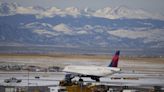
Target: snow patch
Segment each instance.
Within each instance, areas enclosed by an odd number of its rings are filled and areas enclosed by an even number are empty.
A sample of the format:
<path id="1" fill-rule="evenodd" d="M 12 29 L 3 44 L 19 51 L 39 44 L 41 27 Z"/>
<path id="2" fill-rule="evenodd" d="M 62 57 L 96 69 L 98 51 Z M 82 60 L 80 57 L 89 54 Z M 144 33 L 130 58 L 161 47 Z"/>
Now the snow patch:
<path id="1" fill-rule="evenodd" d="M 77 34 L 83 35 L 84 34 L 88 34 L 88 32 L 86 31 L 78 31 Z"/>
<path id="2" fill-rule="evenodd" d="M 25 7 L 27 8 L 23 7 L 18 7 L 16 10 L 17 13 L 20 14 L 38 14 L 42 11 L 39 11 L 32 8 L 34 7 Z"/>
<path id="3" fill-rule="evenodd" d="M 157 29 L 146 31 L 141 31 L 137 30 L 139 31 L 134 31 L 133 29 L 133 31 L 121 29 L 117 30 L 110 31 L 106 32 L 108 33 L 115 36 L 123 38 L 135 39 L 142 38 L 145 40 L 142 42 L 146 43 L 153 42 L 160 42 L 158 43 L 163 42 L 164 42 L 164 34 L 162 29 Z"/>
<path id="4" fill-rule="evenodd" d="M 33 22 L 31 23 L 25 24 L 24 26 L 24 24 L 22 25 L 26 28 L 29 28 L 40 29 L 43 28 L 52 28 L 52 25 L 47 23 L 41 23 L 37 22 Z"/>
<path id="5" fill-rule="evenodd" d="M 55 26 L 54 25 L 53 30 L 58 32 L 62 32 L 66 34 L 72 34 L 72 29 L 68 26 L 64 24 L 59 24 Z"/>
<path id="6" fill-rule="evenodd" d="M 106 33 L 112 34 L 112 35 L 125 38 L 125 37 L 128 38 L 132 39 L 143 38 L 147 37 L 147 36 L 151 34 L 147 34 L 147 31 L 131 31 L 122 29 L 118 29 L 120 30 L 109 31 Z"/>
<path id="7" fill-rule="evenodd" d="M 39 35 L 43 35 L 47 37 L 57 36 L 59 35 L 54 32 L 49 31 L 42 29 L 35 29 L 37 30 L 33 30 L 33 32 L 39 34 Z"/>
<path id="8" fill-rule="evenodd" d="M 76 17 L 81 14 L 80 10 L 77 8 L 73 7 L 69 7 L 64 10 L 64 11 L 67 15 L 71 15 L 75 17 Z"/>
<path id="9" fill-rule="evenodd" d="M 38 15 L 40 18 L 47 17 L 54 17 L 56 15 L 62 15 L 62 13 L 61 9 L 60 9 L 56 7 L 52 7 L 43 12 Z"/>

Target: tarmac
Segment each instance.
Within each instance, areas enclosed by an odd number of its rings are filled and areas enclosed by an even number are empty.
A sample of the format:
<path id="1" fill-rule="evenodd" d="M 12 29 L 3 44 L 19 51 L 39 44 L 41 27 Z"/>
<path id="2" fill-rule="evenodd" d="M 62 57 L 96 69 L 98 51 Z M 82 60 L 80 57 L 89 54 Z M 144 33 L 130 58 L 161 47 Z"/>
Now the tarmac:
<path id="1" fill-rule="evenodd" d="M 64 79 L 65 73 L 61 72 L 7 72 L 9 73 L 4 72 L 0 72 L 0 85 L 7 86 L 44 86 L 59 85 L 59 81 Z M 142 86 L 148 87 L 159 86 L 164 87 L 164 74 L 151 74 L 133 73 L 126 73 L 122 72 L 120 73 L 119 73 L 104 77 L 100 78 L 100 82 L 94 82 L 96 81 L 89 79 L 91 78 L 82 78 L 84 79 L 84 83 L 90 83 L 107 85 L 116 86 L 133 86 L 144 87 Z M 23 81 L 19 83 L 12 82 L 8 83 L 6 83 L 3 81 L 6 79 L 10 79 L 12 77 L 16 77 L 14 78 L 20 79 Z M 78 81 L 79 78 L 77 77 L 72 80 L 74 80 Z M 38 77 L 40 78 L 35 78 Z"/>

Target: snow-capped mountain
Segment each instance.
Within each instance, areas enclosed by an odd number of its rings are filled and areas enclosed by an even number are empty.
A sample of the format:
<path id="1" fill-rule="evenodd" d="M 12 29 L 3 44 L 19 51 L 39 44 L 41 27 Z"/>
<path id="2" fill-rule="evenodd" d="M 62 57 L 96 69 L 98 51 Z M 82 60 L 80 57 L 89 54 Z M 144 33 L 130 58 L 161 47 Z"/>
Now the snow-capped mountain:
<path id="1" fill-rule="evenodd" d="M 45 11 L 45 9 L 39 6 L 29 7 L 23 7 L 19 5 L 16 3 L 0 3 L 0 16 L 6 16 L 18 14 L 38 14 L 44 11 Z"/>
<path id="2" fill-rule="evenodd" d="M 86 16 L 92 16 L 105 18 L 110 19 L 126 18 L 137 19 L 153 19 L 164 20 L 164 16 L 160 14 L 152 14 L 143 10 L 139 9 L 133 9 L 123 6 L 119 6 L 121 7 L 114 7 L 116 8 L 107 7 L 102 9 L 94 10 L 96 11 L 92 10 L 91 10 L 87 8 L 86 8 L 83 10 L 81 10 L 77 8 L 73 7 L 69 7 L 65 9 L 61 9 L 54 7 L 50 8 L 39 14 L 40 16 L 45 17 L 54 17 L 56 15 L 64 16 L 68 15 L 76 17 L 81 15 Z"/>
<path id="3" fill-rule="evenodd" d="M 15 14 L 17 6 L 18 8 L 19 6 L 15 3 L 9 3 L 11 4 L 5 3 L 0 3 L 0 16 L 4 16 L 11 15 Z"/>
<path id="4" fill-rule="evenodd" d="M 86 8 L 83 10 L 81 10 L 75 7 L 69 7 L 64 9 L 56 8 L 58 7 L 53 7 L 45 9 L 39 6 L 27 7 L 23 7 L 15 3 L 9 3 L 11 4 L 5 3 L 0 3 L 0 15 L 2 16 L 6 15 L 21 14 L 35 14 L 38 18 L 49 17 L 53 17 L 57 15 L 60 16 L 64 16 L 68 15 L 76 17 L 81 15 L 88 16 L 92 16 L 105 18 L 112 19 L 124 18 L 139 19 L 153 19 L 164 20 L 164 16 L 160 14 L 152 14 L 148 12 L 141 9 L 133 9 L 126 6 L 121 6 L 113 8 L 109 7 L 103 8 L 104 9 L 93 10 Z"/>
<path id="5" fill-rule="evenodd" d="M 100 9 L 94 12 L 93 15 L 97 17 L 101 17 L 111 19 L 125 18 L 138 19 L 160 19 L 158 20 L 162 19 L 163 21 L 164 17 L 164 16 L 159 14 L 152 14 L 140 9 L 132 9 L 124 6 L 120 6 L 120 7 L 113 8 L 109 7 L 103 8 L 105 9 Z"/>
<path id="6" fill-rule="evenodd" d="M 0 45 L 10 44 L 10 45 L 14 44 L 25 45 L 23 44 L 42 45 L 67 46 L 80 47 L 98 47 L 121 48 L 133 48 L 137 49 L 139 48 L 160 49 L 164 49 L 164 23 L 163 19 L 164 19 L 162 15 L 151 14 L 145 11 L 137 9 L 137 10 L 124 7 L 112 8 L 108 7 L 103 9 L 101 9 L 94 11 L 87 8 L 83 10 L 73 7 L 68 8 L 64 9 L 53 7 L 46 9 L 38 6 L 32 7 L 23 7 L 19 5 L 15 4 L 6 4 L 8 3 L 2 4 L 1 2 L 0 7 Z"/>
<path id="7" fill-rule="evenodd" d="M 81 15 L 81 13 L 79 9 L 74 7 L 69 7 L 65 9 L 60 9 L 56 7 L 52 7 L 44 11 L 37 15 L 38 18 L 50 17 L 59 16 L 57 15 L 62 16 L 63 16 L 63 17 L 67 15 L 73 16 L 76 17 L 79 15 Z"/>

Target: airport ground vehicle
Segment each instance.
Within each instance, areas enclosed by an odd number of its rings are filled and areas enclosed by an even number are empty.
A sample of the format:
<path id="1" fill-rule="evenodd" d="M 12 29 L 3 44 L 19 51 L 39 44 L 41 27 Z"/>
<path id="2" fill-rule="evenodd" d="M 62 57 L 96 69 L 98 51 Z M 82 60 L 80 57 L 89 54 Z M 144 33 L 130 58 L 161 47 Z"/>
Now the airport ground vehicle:
<path id="1" fill-rule="evenodd" d="M 16 77 L 12 77 L 9 79 L 5 79 L 4 82 L 7 83 L 13 82 L 18 83 L 19 83 L 23 80 L 19 79 L 14 78 Z"/>

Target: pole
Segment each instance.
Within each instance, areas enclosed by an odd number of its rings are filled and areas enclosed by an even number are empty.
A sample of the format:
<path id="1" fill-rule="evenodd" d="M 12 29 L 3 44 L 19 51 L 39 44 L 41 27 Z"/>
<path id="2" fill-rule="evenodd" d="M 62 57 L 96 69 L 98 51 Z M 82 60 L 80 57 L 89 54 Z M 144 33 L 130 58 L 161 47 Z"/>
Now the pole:
<path id="1" fill-rule="evenodd" d="M 27 92 L 29 92 L 29 68 L 28 70 L 28 81 L 27 88 Z"/>

